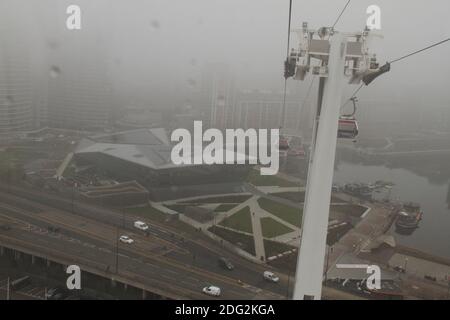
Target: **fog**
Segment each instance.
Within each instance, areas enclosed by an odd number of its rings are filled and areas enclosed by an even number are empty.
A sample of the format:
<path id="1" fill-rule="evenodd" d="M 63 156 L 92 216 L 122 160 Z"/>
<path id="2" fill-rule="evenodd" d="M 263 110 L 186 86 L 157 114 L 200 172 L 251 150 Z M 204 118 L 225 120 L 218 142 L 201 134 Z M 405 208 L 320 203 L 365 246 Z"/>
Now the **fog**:
<path id="1" fill-rule="evenodd" d="M 30 57 L 35 87 L 48 80 L 48 66 L 58 66 L 63 74 L 69 74 L 87 66 L 96 70 L 115 94 L 115 103 L 119 105 L 133 104 L 137 100 L 157 107 L 168 101 L 171 106 L 187 99 L 187 92 L 201 91 L 203 73 L 212 71 L 217 62 L 232 74 L 238 89 L 260 89 L 281 92 L 284 83 L 282 65 L 285 56 L 289 1 L 261 0 L 172 0 L 128 0 L 79 0 L 75 1 L 57 0 L 1 0 L 2 32 L 2 44 L 11 45 L 16 39 L 26 46 Z M 363 101 L 394 101 L 405 106 L 405 111 L 447 106 L 450 102 L 448 86 L 450 46 L 448 43 L 393 65 L 391 71 L 362 91 L 360 96 Z M 446 38 L 450 36 L 449 5 L 447 0 L 415 1 L 400 0 L 396 1 L 379 0 L 375 3 L 381 8 L 381 33 L 384 37 L 371 49 L 382 63 Z M 346 2 L 333 0 L 298 1 L 293 0 L 292 28 L 299 28 L 303 21 L 308 21 L 310 27 L 331 26 Z M 367 19 L 366 8 L 374 2 L 362 0 L 351 2 L 335 29 L 343 31 L 357 31 L 363 28 Z M 82 30 L 70 31 L 65 27 L 66 7 L 71 4 L 80 5 L 82 12 Z M 298 93 L 301 98 L 309 82 L 296 82 L 290 80 L 288 93 Z M 66 61 L 78 60 L 78 64 L 65 71 Z M 347 85 L 344 96 L 348 96 L 356 87 Z M 291 46 L 297 46 L 296 35 L 291 34 Z M 9 28 L 19 31 L 8 33 Z"/>
<path id="2" fill-rule="evenodd" d="M 227 299 L 319 298 L 324 274 L 323 298 L 441 299 L 449 296 L 450 254 L 450 41 L 393 63 L 390 70 L 357 92 L 358 103 L 351 97 L 360 84 L 344 84 L 341 101 L 335 97 L 338 80 L 326 82 L 325 90 L 318 90 L 319 76 L 308 75 L 303 82 L 284 78 L 286 49 L 298 49 L 297 34 L 288 30 L 290 0 L 0 0 L 0 267 L 0 278 L 5 294 L 28 299 L 203 299 L 207 293 Z M 351 0 L 343 12 L 348 0 L 292 0 L 292 31 L 306 22 L 311 30 L 334 26 L 336 31 L 353 35 L 365 29 L 371 4 L 381 8 L 381 28 L 370 49 L 381 66 L 450 37 L 450 0 Z M 83 272 L 83 289 L 66 292 L 74 276 L 64 270 L 73 260 Z M 345 68 L 346 73 L 360 61 L 358 52 Z M 68 7 L 80 8 L 80 28 L 74 27 L 78 18 Z M 367 273 L 347 270 L 354 262 L 357 269 L 368 265 Z M 368 287 L 370 281 L 382 282 L 384 287 Z"/>

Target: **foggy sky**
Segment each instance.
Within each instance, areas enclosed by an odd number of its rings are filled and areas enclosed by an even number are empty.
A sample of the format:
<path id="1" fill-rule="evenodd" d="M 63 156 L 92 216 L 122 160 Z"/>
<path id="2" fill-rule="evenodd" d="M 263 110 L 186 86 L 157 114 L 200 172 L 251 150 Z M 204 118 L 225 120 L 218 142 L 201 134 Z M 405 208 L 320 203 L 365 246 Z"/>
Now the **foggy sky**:
<path id="1" fill-rule="evenodd" d="M 197 66 L 201 67 L 205 62 L 218 61 L 228 62 L 242 86 L 251 88 L 266 87 L 272 89 L 280 89 L 283 83 L 281 66 L 285 54 L 288 7 L 288 0 L 211 0 L 141 1 L 131 0 L 125 5 L 115 6 L 117 16 L 115 30 L 116 38 L 121 40 L 116 49 L 127 60 L 135 60 L 171 70 L 176 69 L 174 76 L 180 80 L 199 71 L 188 63 L 193 58 L 197 60 Z M 380 5 L 382 12 L 382 31 L 385 39 L 375 42 L 380 46 L 372 49 L 382 63 L 450 36 L 450 21 L 447 16 L 450 11 L 450 3 L 445 0 L 417 1 L 400 0 L 392 1 L 385 0 L 373 1 L 358 0 L 352 2 L 336 27 L 339 31 L 360 31 L 366 23 L 366 8 L 371 4 Z M 419 89 L 426 90 L 433 95 L 443 95 L 448 99 L 448 78 L 450 74 L 450 44 L 447 44 L 394 65 L 391 73 L 372 85 L 371 91 L 397 95 L 406 92 L 410 93 Z M 327 26 L 332 24 L 346 1 L 327 0 L 301 1 L 293 0 L 293 28 L 301 27 L 301 21 L 308 21 L 311 27 Z M 148 27 L 150 21 L 158 21 L 160 27 L 156 30 Z M 291 44 L 296 45 L 296 34 L 291 35 Z"/>
<path id="2" fill-rule="evenodd" d="M 94 0 L 39 0 L 0 0 L 8 4 L 7 9 L 24 2 L 30 11 L 16 19 L 30 19 L 32 42 L 47 42 L 53 38 L 64 37 L 70 32 L 79 32 L 83 38 L 93 32 L 105 49 L 98 52 L 84 48 L 73 55 L 103 54 L 110 65 L 110 73 L 116 85 L 143 87 L 150 93 L 165 88 L 177 90 L 189 87 L 190 79 L 198 80 L 205 65 L 216 62 L 225 62 L 234 73 L 240 88 L 252 88 L 281 90 L 283 85 L 282 66 L 285 55 L 289 0 Z M 382 12 L 381 18 L 383 39 L 376 42 L 377 46 L 372 49 L 382 63 L 450 36 L 450 21 L 448 17 L 450 6 L 448 0 L 415 1 L 401 0 L 379 0 L 375 1 L 353 0 L 335 29 L 345 31 L 357 31 L 363 28 L 367 19 L 366 8 L 372 4 L 380 5 Z M 450 73 L 450 43 L 393 65 L 391 72 L 375 82 L 360 94 L 370 100 L 382 96 L 383 100 L 403 98 L 406 94 L 413 102 L 415 97 L 450 102 L 448 80 Z M 292 28 L 300 27 L 302 21 L 308 21 L 311 27 L 331 26 L 347 0 L 293 0 Z M 79 4 L 82 10 L 82 31 L 65 31 L 65 7 L 70 4 Z M 303 91 L 309 81 L 290 83 L 290 89 Z M 291 45 L 295 47 L 297 43 L 296 34 L 291 35 Z M 346 86 L 347 95 L 354 90 L 354 86 Z"/>

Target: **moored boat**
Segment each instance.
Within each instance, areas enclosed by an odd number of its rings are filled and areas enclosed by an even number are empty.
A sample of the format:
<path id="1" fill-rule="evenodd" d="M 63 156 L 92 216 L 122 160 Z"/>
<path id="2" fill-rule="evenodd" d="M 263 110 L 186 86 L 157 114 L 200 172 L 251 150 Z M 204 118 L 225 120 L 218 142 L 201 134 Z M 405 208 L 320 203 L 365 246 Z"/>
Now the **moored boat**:
<path id="1" fill-rule="evenodd" d="M 402 208 L 399 212 L 395 223 L 397 229 L 406 230 L 416 229 L 418 227 L 419 223 L 422 218 L 423 213 L 421 210 L 420 205 L 412 203 L 405 203 Z"/>

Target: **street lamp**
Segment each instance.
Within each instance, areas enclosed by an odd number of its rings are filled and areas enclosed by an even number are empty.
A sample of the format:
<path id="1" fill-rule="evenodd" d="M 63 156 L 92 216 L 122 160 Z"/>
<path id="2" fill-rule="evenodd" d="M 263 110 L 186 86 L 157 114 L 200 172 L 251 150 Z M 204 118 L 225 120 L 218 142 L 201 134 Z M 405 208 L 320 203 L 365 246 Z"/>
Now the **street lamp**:
<path id="1" fill-rule="evenodd" d="M 447 295 L 447 299 L 450 299 L 450 275 L 447 275 L 448 287 Z"/>
<path id="2" fill-rule="evenodd" d="M 327 277 L 329 266 L 329 259 L 330 253 L 334 252 L 333 251 L 333 247 L 331 246 L 328 247 L 327 255 L 326 266 L 325 273 L 324 278 L 325 276 L 325 285 L 327 281 L 328 280 Z"/>
<path id="3" fill-rule="evenodd" d="M 72 213 L 76 213 L 74 211 L 74 204 L 75 190 L 76 184 L 75 182 L 72 186 L 71 202 L 71 205 Z"/>
<path id="4" fill-rule="evenodd" d="M 287 285 L 287 289 L 286 296 L 288 300 L 289 298 L 290 282 L 291 271 L 288 266 L 288 276 Z"/>
<path id="5" fill-rule="evenodd" d="M 119 260 L 119 227 L 117 227 L 116 232 L 116 253 L 115 268 L 116 274 L 118 274 Z"/>

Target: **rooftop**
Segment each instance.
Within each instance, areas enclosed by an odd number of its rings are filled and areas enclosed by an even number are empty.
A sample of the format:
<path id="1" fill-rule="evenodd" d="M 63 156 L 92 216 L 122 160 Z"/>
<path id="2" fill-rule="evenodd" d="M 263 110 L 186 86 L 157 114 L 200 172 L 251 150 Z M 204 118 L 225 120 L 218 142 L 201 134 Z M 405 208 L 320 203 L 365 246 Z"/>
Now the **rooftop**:
<path id="1" fill-rule="evenodd" d="M 102 134 L 82 139 L 79 143 L 74 153 L 76 154 L 99 153 L 134 163 L 143 166 L 154 169 L 163 169 L 192 166 L 197 164 L 187 165 L 175 165 L 171 159 L 172 144 L 166 130 L 162 128 L 156 128 L 146 129 L 144 128 L 110 134 Z M 193 146 L 194 150 L 197 147 Z"/>

